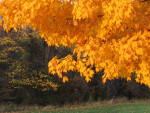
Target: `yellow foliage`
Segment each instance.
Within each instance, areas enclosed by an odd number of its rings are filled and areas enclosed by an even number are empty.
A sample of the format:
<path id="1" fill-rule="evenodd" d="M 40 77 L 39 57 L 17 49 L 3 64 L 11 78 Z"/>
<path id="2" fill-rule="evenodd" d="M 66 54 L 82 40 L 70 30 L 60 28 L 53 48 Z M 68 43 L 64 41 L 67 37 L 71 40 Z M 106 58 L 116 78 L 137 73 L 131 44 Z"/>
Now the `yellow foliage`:
<path id="1" fill-rule="evenodd" d="M 66 83 L 64 82 L 68 81 L 68 77 L 66 76 L 63 77 L 63 82 Z"/>
<path id="2" fill-rule="evenodd" d="M 56 74 L 65 81 L 69 80 L 63 77 L 63 73 L 72 70 L 80 72 L 81 76 L 84 76 L 87 82 L 90 81 L 93 76 L 94 72 L 91 67 L 95 66 L 97 72 L 103 69 L 105 70 L 105 74 L 103 76 L 103 82 L 105 83 L 107 79 L 112 79 L 121 77 L 131 81 L 131 73 L 136 71 L 136 81 L 148 85 L 150 88 L 150 21 L 150 6 L 149 8 L 150 1 L 139 2 L 141 0 L 68 0 L 70 1 L 64 0 L 3 0 L 0 4 L 1 9 L 0 14 L 3 18 L 4 23 L 3 24 L 5 30 L 8 31 L 12 28 L 24 28 L 28 25 L 35 30 L 38 28 L 40 36 L 45 39 L 45 40 L 49 46 L 54 45 L 58 47 L 61 45 L 69 47 L 73 47 L 73 55 L 69 55 L 61 59 L 57 59 L 57 56 L 50 61 L 48 65 L 49 69 L 49 73 Z M 74 60 L 72 56 L 77 54 L 77 60 Z"/>

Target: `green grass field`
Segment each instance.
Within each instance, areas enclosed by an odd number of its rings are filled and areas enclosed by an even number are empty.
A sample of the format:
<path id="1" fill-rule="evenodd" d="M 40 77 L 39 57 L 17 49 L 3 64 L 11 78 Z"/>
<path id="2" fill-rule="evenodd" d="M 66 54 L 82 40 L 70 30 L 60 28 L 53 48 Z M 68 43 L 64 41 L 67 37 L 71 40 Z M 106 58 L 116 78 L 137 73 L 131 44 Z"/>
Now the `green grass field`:
<path id="1" fill-rule="evenodd" d="M 108 105 L 104 106 L 90 107 L 77 108 L 62 110 L 47 111 L 39 112 L 35 112 L 38 113 L 150 113 L 150 103 L 135 103 L 133 104 L 116 105 Z"/>

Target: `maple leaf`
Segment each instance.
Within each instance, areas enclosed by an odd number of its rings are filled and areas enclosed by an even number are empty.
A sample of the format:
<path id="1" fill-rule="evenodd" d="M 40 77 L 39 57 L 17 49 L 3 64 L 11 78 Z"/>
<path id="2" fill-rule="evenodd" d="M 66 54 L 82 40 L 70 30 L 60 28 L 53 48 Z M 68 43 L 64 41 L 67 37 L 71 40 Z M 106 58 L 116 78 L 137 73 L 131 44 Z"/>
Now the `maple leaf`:
<path id="1" fill-rule="evenodd" d="M 64 82 L 68 81 L 68 77 L 67 76 L 63 76 L 63 82 L 66 83 Z"/>

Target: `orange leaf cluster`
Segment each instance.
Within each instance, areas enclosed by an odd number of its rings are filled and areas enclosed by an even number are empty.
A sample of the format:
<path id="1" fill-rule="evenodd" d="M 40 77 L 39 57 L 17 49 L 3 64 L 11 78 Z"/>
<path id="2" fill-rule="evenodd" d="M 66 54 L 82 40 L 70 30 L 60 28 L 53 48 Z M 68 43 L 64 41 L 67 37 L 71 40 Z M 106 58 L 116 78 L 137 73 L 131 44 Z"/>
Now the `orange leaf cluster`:
<path id="1" fill-rule="evenodd" d="M 43 37 L 49 46 L 54 45 L 58 47 L 61 45 L 74 48 L 73 55 L 77 53 L 77 60 L 73 59 L 72 55 L 69 55 L 62 59 L 58 59 L 55 57 L 50 61 L 48 65 L 50 73 L 55 74 L 57 73 L 59 77 L 63 78 L 63 82 L 68 81 L 68 78 L 62 74 L 68 72 L 66 71 L 72 70 L 80 72 L 81 76 L 85 76 L 87 82 L 93 77 L 94 72 L 91 67 L 95 66 L 97 72 L 103 69 L 105 70 L 105 74 L 103 76 L 103 82 L 106 82 L 107 79 L 111 79 L 120 77 L 125 78 L 128 80 L 131 80 L 131 72 L 137 72 L 135 77 L 137 82 L 144 83 L 150 87 L 150 32 L 150 1 L 132 0 L 3 0 L 0 4 L 1 9 L 0 14 L 3 18 L 2 20 L 4 21 L 3 26 L 7 31 L 11 28 L 26 28 L 26 24 L 31 26 L 29 27 L 35 30 L 38 28 L 40 36 Z"/>

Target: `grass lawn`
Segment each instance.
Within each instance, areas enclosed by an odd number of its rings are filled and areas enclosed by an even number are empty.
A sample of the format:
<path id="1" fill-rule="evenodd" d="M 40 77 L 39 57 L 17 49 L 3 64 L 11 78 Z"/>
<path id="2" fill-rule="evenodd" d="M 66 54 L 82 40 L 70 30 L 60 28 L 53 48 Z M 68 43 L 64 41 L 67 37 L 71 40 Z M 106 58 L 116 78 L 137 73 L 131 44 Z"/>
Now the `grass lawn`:
<path id="1" fill-rule="evenodd" d="M 108 105 L 93 107 L 89 107 L 91 106 L 80 108 L 66 109 L 50 111 L 36 112 L 34 113 L 150 113 L 150 103 L 132 103 L 134 104 L 128 103 L 130 104 L 114 105 Z"/>
<path id="2" fill-rule="evenodd" d="M 69 105 L 65 104 L 65 105 L 60 107 L 58 106 L 50 106 L 52 105 L 46 106 L 31 106 L 17 105 L 13 104 L 7 105 L 0 105 L 0 113 L 5 112 L 23 113 L 150 113 L 150 100 L 133 100 L 129 101 L 123 98 L 119 98 L 121 99 L 116 99 L 112 101 L 109 100 L 107 101 L 90 102 L 78 104 L 72 104 L 74 105 L 68 104 Z"/>

